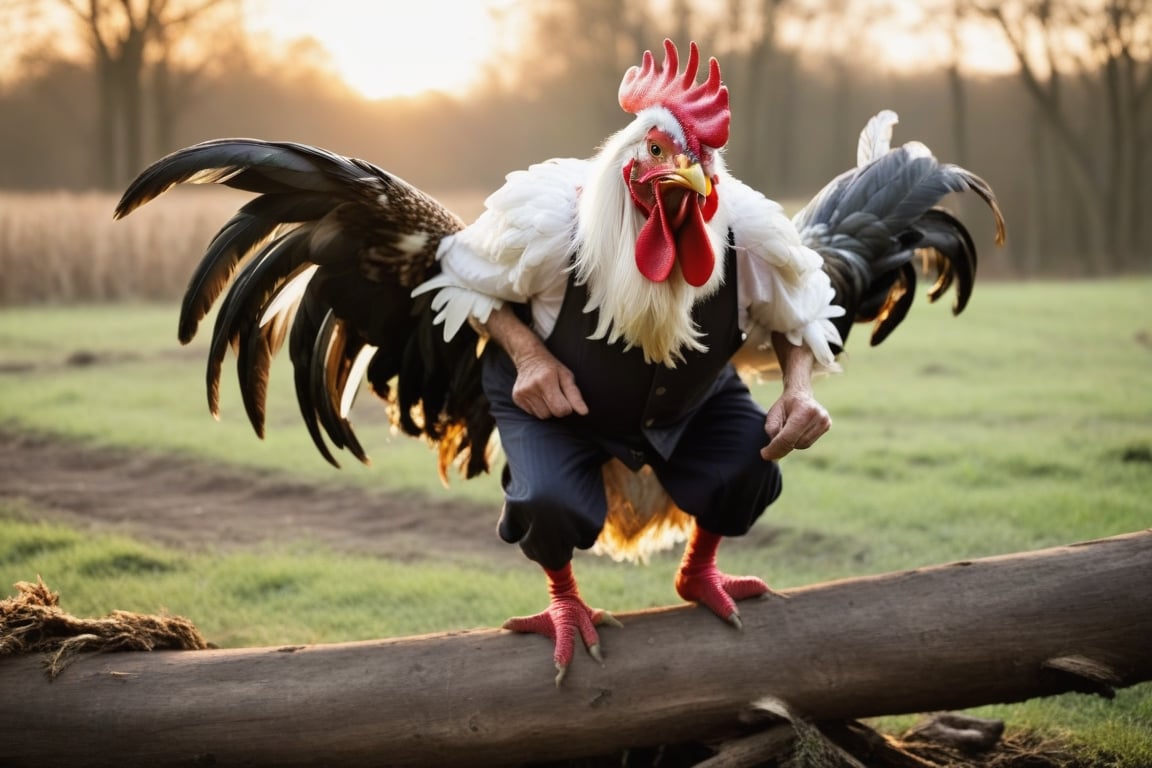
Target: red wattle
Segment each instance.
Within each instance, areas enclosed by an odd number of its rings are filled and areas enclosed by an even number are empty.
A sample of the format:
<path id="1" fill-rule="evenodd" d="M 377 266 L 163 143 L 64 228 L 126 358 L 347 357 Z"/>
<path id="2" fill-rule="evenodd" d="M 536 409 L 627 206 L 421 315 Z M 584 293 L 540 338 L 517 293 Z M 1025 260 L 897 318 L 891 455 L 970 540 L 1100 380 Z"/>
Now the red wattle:
<path id="1" fill-rule="evenodd" d="M 715 256 L 705 223 L 716 213 L 717 203 L 715 189 L 704 201 L 703 209 L 697 196 L 683 193 L 673 198 L 675 205 L 670 212 L 663 190 L 658 187 L 654 190 L 655 205 L 651 210 L 638 198 L 631 184 L 629 190 L 637 207 L 647 214 L 647 219 L 638 236 L 635 249 L 635 262 L 642 275 L 654 282 L 662 282 L 669 277 L 678 257 L 684 279 L 692 286 L 699 287 L 708 282 L 715 268 Z M 631 163 L 624 171 L 630 177 Z"/>
<path id="2" fill-rule="evenodd" d="M 655 208 L 649 215 L 637 238 L 635 249 L 635 259 L 637 267 L 643 276 L 655 282 L 662 282 L 670 276 L 676 257 L 676 240 L 667 217 L 662 198 L 657 193 Z"/>
<path id="3" fill-rule="evenodd" d="M 719 203 L 716 187 L 720 181 L 715 175 L 712 179 L 712 188 L 704 203 L 702 211 L 705 222 L 711 221 L 718 209 Z"/>
<path id="4" fill-rule="evenodd" d="M 715 267 L 715 256 L 708 234 L 703 213 L 694 198 L 687 211 L 687 218 L 677 231 L 675 251 L 679 254 L 682 273 L 686 282 L 695 287 L 703 286 L 710 278 Z"/>

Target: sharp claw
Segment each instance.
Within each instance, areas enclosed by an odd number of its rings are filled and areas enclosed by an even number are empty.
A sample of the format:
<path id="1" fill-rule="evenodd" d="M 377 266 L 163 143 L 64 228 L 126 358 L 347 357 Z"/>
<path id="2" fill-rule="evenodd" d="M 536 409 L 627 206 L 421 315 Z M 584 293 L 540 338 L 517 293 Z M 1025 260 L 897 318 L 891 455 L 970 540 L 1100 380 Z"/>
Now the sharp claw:
<path id="1" fill-rule="evenodd" d="M 602 611 L 597 617 L 595 624 L 601 626 L 609 626 L 617 628 L 623 628 L 623 624 L 608 611 Z"/>
<path id="2" fill-rule="evenodd" d="M 590 608 L 580 597 L 569 564 L 558 570 L 545 570 L 549 580 L 549 589 L 552 598 L 548 608 L 536 615 L 527 617 L 515 617 L 505 622 L 504 628 L 514 631 L 539 634 L 554 640 L 554 660 L 557 671 L 554 683 L 559 687 L 566 677 L 569 665 L 573 658 L 576 638 L 581 639 L 589 654 L 603 666 L 603 655 L 595 626 L 604 624 L 620 627 L 620 622 L 607 612 Z"/>
<path id="3" fill-rule="evenodd" d="M 702 604 L 723 620 L 737 629 L 743 629 L 743 623 L 733 601 L 760 598 L 771 592 L 765 583 L 753 577 L 730 577 L 720 572 L 713 566 L 701 573 L 688 573 L 684 568 L 679 572 L 676 585 L 677 591 L 684 599 Z"/>

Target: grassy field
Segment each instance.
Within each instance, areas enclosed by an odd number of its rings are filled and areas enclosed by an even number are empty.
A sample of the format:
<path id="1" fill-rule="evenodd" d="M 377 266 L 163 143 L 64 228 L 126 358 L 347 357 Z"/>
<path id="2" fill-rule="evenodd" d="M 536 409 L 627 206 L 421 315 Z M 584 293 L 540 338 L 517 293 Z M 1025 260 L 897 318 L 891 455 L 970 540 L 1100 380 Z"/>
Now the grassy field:
<path id="1" fill-rule="evenodd" d="M 785 459 L 785 493 L 758 527 L 765 530 L 721 551 L 727 570 L 756 573 L 783 587 L 1048 546 L 1148 528 L 1152 516 L 1152 279 L 1136 278 L 1102 282 L 982 285 L 962 318 L 920 301 L 903 327 L 881 347 L 869 349 L 864 327 L 850 342 L 844 374 L 819 381 L 816 393 L 834 416 L 834 428 L 816 447 Z M 507 615 L 539 610 L 546 596 L 537 569 L 509 548 L 507 565 L 402 563 L 326 551 L 311 543 L 223 552 L 189 552 L 42 523 L 42 509 L 0 501 L 0 582 L 43 578 L 77 614 L 166 609 L 192 618 L 212 641 L 225 646 L 339 641 L 499 624 Z M 173 305 L 14 308 L 0 311 L 0 429 L 50 432 L 98 445 L 127 446 L 286 472 L 319 483 L 354 484 L 486 500 L 497 514 L 498 492 L 491 478 L 440 488 L 427 447 L 392 436 L 366 399 L 354 416 L 375 466 L 333 471 L 317 456 L 299 423 L 286 370 L 277 371 L 266 442 L 252 437 L 232 381 L 226 384 L 223 421 L 214 423 L 203 406 L 202 339 L 188 352 L 177 351 Z M 1105 702 L 1077 695 L 982 710 L 1020 727 L 1061 734 L 1100 754 L 1100 765 L 1152 766 L 1152 689 L 1146 683 Z M 582 556 L 577 564 L 584 594 L 597 606 L 622 611 L 676 602 L 671 586 L 677 556 L 670 554 L 639 568 Z M 774 383 L 756 389 L 764 402 L 773 397 Z"/>

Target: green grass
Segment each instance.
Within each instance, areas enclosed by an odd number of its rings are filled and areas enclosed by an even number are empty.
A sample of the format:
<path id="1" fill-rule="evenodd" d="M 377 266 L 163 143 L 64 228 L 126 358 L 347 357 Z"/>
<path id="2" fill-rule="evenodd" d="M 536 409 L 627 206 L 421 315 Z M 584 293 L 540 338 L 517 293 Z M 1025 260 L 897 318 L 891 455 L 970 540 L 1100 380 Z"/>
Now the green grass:
<path id="1" fill-rule="evenodd" d="M 79 308 L 32 307 L 0 310 L 0 371 L 33 367 L 31 375 L 0 374 L 0 425 L 76 437 L 93 443 L 166 451 L 243 466 L 281 469 L 305 479 L 370 487 L 388 487 L 477 499 L 493 499 L 500 491 L 490 476 L 467 483 L 454 481 L 446 491 L 435 474 L 435 453 L 425 443 L 392 433 L 374 398 L 366 394 L 354 407 L 353 421 L 374 465 L 367 469 L 348 453 L 338 457 L 345 470 L 336 473 L 318 454 L 300 421 L 288 360 L 276 361 L 267 412 L 267 440 L 256 439 L 244 413 L 230 360 L 225 363 L 219 424 L 209 416 L 204 385 L 204 364 L 213 316 L 207 319 L 199 337 L 185 350 L 176 341 L 177 308 L 167 305 L 118 306 L 99 305 Z M 94 364 L 74 364 L 77 356 L 96 360 Z"/>
<path id="2" fill-rule="evenodd" d="M 0 514 L 8 513 L 0 539 L 0 572 L 9 583 L 41 576 L 61 597 L 64 608 L 78 615 L 102 615 L 114 609 L 153 612 L 162 610 L 192 618 L 209 641 L 224 647 L 349 641 L 473 627 L 496 626 L 509 615 L 537 611 L 539 579 L 535 569 L 489 569 L 346 556 L 303 544 L 219 554 L 181 552 L 113 535 L 81 533 L 58 525 L 27 521 L 29 509 L 0 505 Z"/>
<path id="3" fill-rule="evenodd" d="M 963 316 L 952 319 L 944 307 L 918 306 L 901 329 L 880 347 L 866 348 L 866 327 L 856 327 L 843 374 L 818 383 L 818 396 L 834 416 L 834 428 L 810 452 L 787 459 L 786 495 L 771 517 L 793 528 L 831 533 L 855 546 L 854 561 L 835 566 L 841 575 L 1028 549 L 1144 528 L 1152 523 L 1147 500 L 1152 483 L 1152 431 L 1152 348 L 1138 340 L 1139 333 L 1152 334 L 1152 280 L 1135 279 L 1121 282 L 982 286 Z"/>
<path id="4" fill-rule="evenodd" d="M 812 449 L 785 459 L 785 494 L 748 538 L 727 544 L 720 557 L 727 570 L 758 573 L 781 587 L 1056 545 L 1148 528 L 1152 516 L 1152 279 L 1134 278 L 1099 282 L 982 285 L 961 318 L 919 300 L 906 324 L 881 347 L 867 348 L 867 327 L 855 328 L 843 374 L 818 381 L 817 395 L 834 416 L 834 428 Z M 227 646 L 341 641 L 494 625 L 509 615 L 537 611 L 545 600 L 537 569 L 510 547 L 507 568 L 385 560 L 329 552 L 310 544 L 215 553 L 190 553 L 38 522 L 38 510 L 7 501 L 0 508 L 0 583 L 44 577 L 72 612 L 88 616 L 116 608 L 143 611 L 167 610 L 191 617 L 212 641 Z M 203 404 L 203 341 L 190 353 L 176 354 L 174 306 L 11 309 L 0 311 L 0 427 L 53 433 L 98 444 L 144 448 L 263 468 L 278 468 L 319 483 L 369 485 L 488 500 L 496 514 L 499 494 L 492 478 L 440 487 L 428 447 L 391 434 L 366 397 L 355 418 L 375 465 L 333 471 L 316 454 L 299 423 L 286 368 L 274 378 L 267 441 L 253 439 L 231 378 L 226 379 L 223 420 L 213 423 Z M 1076 694 L 981 710 L 1020 726 L 1067 736 L 1106 764 L 1131 768 L 1152 764 L 1152 688 L 1147 684 L 1121 692 L 1111 703 Z M 674 554 L 637 568 L 582 556 L 578 566 L 583 591 L 592 604 L 619 611 L 673 603 Z M 64 365 L 76 351 L 90 351 L 115 362 L 86 366 Z M 758 384 L 757 396 L 768 403 L 778 385 Z"/>

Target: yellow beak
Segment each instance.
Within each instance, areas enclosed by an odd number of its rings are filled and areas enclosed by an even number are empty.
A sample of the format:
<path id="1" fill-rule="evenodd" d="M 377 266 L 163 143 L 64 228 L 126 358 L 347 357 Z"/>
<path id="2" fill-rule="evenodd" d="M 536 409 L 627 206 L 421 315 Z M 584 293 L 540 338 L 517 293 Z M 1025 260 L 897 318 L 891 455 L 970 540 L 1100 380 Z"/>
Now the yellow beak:
<path id="1" fill-rule="evenodd" d="M 712 188 L 711 180 L 704 172 L 700 164 L 690 161 L 686 155 L 681 154 L 676 157 L 677 168 L 665 179 L 669 182 L 691 189 L 701 196 L 706 197 L 710 195 Z"/>

